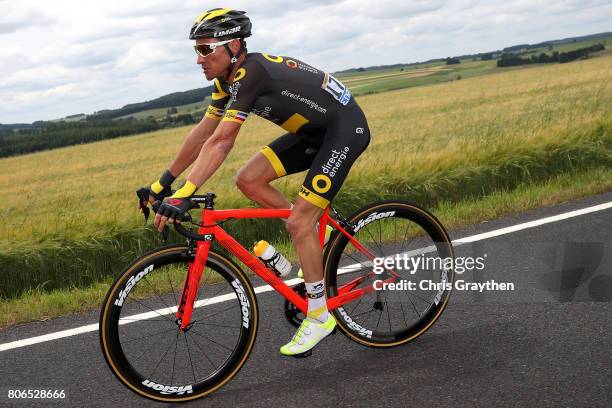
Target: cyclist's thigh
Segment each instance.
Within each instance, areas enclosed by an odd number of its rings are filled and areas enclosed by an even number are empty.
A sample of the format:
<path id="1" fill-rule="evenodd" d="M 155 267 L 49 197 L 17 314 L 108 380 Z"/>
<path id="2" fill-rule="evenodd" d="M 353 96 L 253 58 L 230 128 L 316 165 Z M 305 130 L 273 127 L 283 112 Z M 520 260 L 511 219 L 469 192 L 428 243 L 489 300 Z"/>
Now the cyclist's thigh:
<path id="1" fill-rule="evenodd" d="M 338 119 L 328 128 L 323 141 L 300 190 L 299 195 L 310 202 L 322 208 L 326 207 L 339 190 L 353 164 L 368 145 L 370 140 L 370 134 L 366 119 L 359 106 L 355 105 L 349 108 L 340 111 Z"/>
<path id="2" fill-rule="evenodd" d="M 321 142 L 317 143 L 317 137 L 312 138 L 302 135 L 287 133 L 276 139 L 268 145 L 262 148 L 261 152 L 273 168 L 278 177 L 296 173 L 309 169 L 318 151 Z M 322 135 L 319 139 L 323 139 Z"/>

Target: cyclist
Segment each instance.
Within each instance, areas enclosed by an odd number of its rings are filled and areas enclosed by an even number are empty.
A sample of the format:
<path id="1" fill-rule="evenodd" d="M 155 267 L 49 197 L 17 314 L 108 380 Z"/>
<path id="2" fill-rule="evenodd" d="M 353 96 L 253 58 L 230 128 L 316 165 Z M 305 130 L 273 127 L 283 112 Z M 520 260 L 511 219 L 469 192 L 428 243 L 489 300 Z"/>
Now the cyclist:
<path id="1" fill-rule="evenodd" d="M 340 188 L 352 165 L 369 144 L 370 134 L 366 118 L 347 88 L 334 77 L 295 58 L 247 52 L 245 38 L 251 36 L 251 22 L 243 11 L 217 8 L 201 13 L 191 28 L 189 38 L 194 41 L 197 60 L 206 78 L 214 81 L 212 100 L 201 122 L 190 131 L 172 164 L 159 179 L 148 187 L 151 201 L 167 197 L 172 182 L 195 161 L 184 185 L 160 205 L 153 224 L 161 231 L 166 223 L 180 222 L 186 211 L 193 207 L 190 198 L 213 174 L 229 154 L 242 124 L 251 112 L 282 127 L 287 133 L 275 140 L 252 157 L 238 172 L 236 182 L 239 189 L 249 198 L 265 208 L 293 209 L 286 223 L 286 227 L 295 245 L 304 274 L 308 298 L 307 316 L 291 341 L 279 349 L 282 355 L 307 356 L 310 350 L 334 329 L 336 322 L 327 309 L 324 290 L 322 252 L 318 241 L 315 224 Z M 293 205 L 269 183 L 285 175 L 304 171 L 309 171 Z"/>

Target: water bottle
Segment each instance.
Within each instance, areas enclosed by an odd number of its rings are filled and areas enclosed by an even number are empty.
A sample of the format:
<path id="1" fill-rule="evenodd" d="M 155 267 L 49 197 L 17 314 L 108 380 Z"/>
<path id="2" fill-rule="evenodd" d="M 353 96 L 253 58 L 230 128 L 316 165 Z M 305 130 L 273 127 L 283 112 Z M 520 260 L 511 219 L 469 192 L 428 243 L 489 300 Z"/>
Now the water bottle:
<path id="1" fill-rule="evenodd" d="M 291 272 L 291 266 L 290 262 L 271 245 L 267 241 L 261 240 L 254 245 L 254 252 L 278 277 L 285 277 Z"/>

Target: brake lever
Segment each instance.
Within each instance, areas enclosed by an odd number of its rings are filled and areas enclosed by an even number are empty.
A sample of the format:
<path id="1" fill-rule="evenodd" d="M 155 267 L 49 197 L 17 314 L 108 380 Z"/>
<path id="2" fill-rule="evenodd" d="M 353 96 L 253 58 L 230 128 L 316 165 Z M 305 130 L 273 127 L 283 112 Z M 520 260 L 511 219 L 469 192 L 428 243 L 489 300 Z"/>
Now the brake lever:
<path id="1" fill-rule="evenodd" d="M 137 196 L 139 200 L 139 204 L 142 210 L 144 218 L 145 218 L 145 225 L 147 224 L 148 218 L 150 214 L 150 210 L 148 206 L 149 198 L 149 194 L 148 189 L 147 189 L 143 187 L 136 191 Z"/>

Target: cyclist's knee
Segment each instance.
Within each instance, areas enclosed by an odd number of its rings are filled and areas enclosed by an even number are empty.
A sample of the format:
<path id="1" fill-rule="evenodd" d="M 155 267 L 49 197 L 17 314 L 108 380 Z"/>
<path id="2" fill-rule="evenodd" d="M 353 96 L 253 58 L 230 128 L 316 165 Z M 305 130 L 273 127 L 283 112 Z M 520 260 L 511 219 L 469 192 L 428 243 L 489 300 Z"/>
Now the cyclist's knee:
<path id="1" fill-rule="evenodd" d="M 247 196 L 253 195 L 258 189 L 261 184 L 261 180 L 254 177 L 249 171 L 242 167 L 238 172 L 236 177 L 235 182 L 238 188 Z"/>

